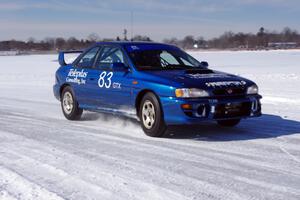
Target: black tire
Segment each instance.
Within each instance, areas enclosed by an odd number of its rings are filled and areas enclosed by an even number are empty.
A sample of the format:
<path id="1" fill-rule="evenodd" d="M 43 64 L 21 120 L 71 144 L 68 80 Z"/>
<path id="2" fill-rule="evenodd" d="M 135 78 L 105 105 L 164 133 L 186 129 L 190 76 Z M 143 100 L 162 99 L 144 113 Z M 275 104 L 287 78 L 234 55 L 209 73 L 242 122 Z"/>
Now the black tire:
<path id="1" fill-rule="evenodd" d="M 83 109 L 79 108 L 78 106 L 78 102 L 77 102 L 72 89 L 70 86 L 68 86 L 64 88 L 61 94 L 61 105 L 62 111 L 65 117 L 69 120 L 78 120 L 80 119 L 83 112 Z M 66 103 L 67 99 L 65 98 L 71 98 L 72 102 Z M 67 103 L 70 106 L 68 107 L 67 108 Z"/>
<path id="2" fill-rule="evenodd" d="M 161 108 L 160 103 L 156 96 L 152 93 L 150 92 L 145 94 L 139 106 L 139 111 L 138 115 L 140 120 L 141 125 L 145 134 L 151 137 L 162 137 L 167 129 L 167 127 L 164 121 L 163 112 Z M 146 111 L 149 111 L 149 115 L 147 114 L 148 112 Z M 153 110 L 154 112 L 154 118 L 153 115 Z"/>
<path id="3" fill-rule="evenodd" d="M 241 120 L 242 119 L 234 119 L 230 120 L 220 120 L 216 122 L 221 126 L 228 127 L 233 127 L 239 124 Z"/>

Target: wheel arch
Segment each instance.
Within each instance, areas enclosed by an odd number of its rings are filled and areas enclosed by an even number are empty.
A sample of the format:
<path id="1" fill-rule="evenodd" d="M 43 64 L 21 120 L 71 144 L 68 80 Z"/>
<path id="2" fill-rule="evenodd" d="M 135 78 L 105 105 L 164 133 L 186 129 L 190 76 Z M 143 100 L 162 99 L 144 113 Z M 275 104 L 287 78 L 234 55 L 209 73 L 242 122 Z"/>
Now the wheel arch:
<path id="1" fill-rule="evenodd" d="M 65 88 L 69 86 L 70 88 L 71 86 L 71 85 L 67 83 L 64 83 L 60 88 L 59 92 L 60 98 L 61 100 L 62 96 L 61 96 L 64 89 Z"/>
<path id="2" fill-rule="evenodd" d="M 156 93 L 156 92 L 150 89 L 145 89 L 141 91 L 140 91 L 137 96 L 135 100 L 135 106 L 137 114 L 138 116 L 139 114 L 140 104 L 144 96 L 148 93 L 153 93 L 156 97 L 160 105 L 163 117 L 164 117 L 163 107 L 162 106 L 161 101 L 159 97 Z"/>

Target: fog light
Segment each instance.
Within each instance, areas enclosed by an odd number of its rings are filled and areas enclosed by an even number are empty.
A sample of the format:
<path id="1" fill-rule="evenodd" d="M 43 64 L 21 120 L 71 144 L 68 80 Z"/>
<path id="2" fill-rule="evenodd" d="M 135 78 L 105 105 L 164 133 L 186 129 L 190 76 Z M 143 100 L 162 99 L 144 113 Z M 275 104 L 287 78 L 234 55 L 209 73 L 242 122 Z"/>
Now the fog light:
<path id="1" fill-rule="evenodd" d="M 205 117 L 206 113 L 206 106 L 204 105 L 199 105 L 197 109 L 197 111 L 196 116 L 199 117 Z"/>
<path id="2" fill-rule="evenodd" d="M 255 112 L 258 110 L 258 102 L 259 101 L 255 100 L 252 102 L 251 109 L 254 113 Z"/>

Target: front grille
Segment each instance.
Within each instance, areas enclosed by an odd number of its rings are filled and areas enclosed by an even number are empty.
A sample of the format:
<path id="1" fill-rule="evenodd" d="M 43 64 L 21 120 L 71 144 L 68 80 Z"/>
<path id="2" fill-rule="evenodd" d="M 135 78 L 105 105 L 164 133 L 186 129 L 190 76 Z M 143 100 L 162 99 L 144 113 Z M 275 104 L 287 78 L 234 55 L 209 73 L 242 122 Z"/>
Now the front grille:
<path id="1" fill-rule="evenodd" d="M 229 96 L 227 95 L 234 96 L 240 96 L 245 95 L 246 91 L 245 92 L 245 88 L 220 88 L 213 90 L 213 94 L 217 96 Z"/>
<path id="2" fill-rule="evenodd" d="M 214 117 L 215 119 L 226 118 L 231 118 L 238 117 L 249 116 L 251 112 L 251 102 L 247 102 L 243 103 L 234 103 L 224 104 L 220 104 L 216 106 L 215 111 Z"/>

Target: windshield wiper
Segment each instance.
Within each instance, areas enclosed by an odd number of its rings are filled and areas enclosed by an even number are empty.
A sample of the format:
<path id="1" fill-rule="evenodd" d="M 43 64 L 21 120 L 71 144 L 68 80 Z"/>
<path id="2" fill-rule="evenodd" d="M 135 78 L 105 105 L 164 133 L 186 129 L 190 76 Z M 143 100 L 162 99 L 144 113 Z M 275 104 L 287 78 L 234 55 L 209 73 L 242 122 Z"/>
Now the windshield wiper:
<path id="1" fill-rule="evenodd" d="M 165 68 L 172 69 L 183 69 L 183 70 L 188 68 L 190 66 L 182 65 L 174 65 L 170 64 L 164 67 L 161 68 L 167 69 Z"/>
<path id="2" fill-rule="evenodd" d="M 203 68 L 198 67 L 194 67 L 183 65 L 170 65 L 172 64 L 165 66 L 164 67 L 160 66 L 139 66 L 138 68 L 141 70 L 162 70 L 160 71 L 167 70 L 198 70 L 196 69 L 201 70 L 203 70 Z"/>

